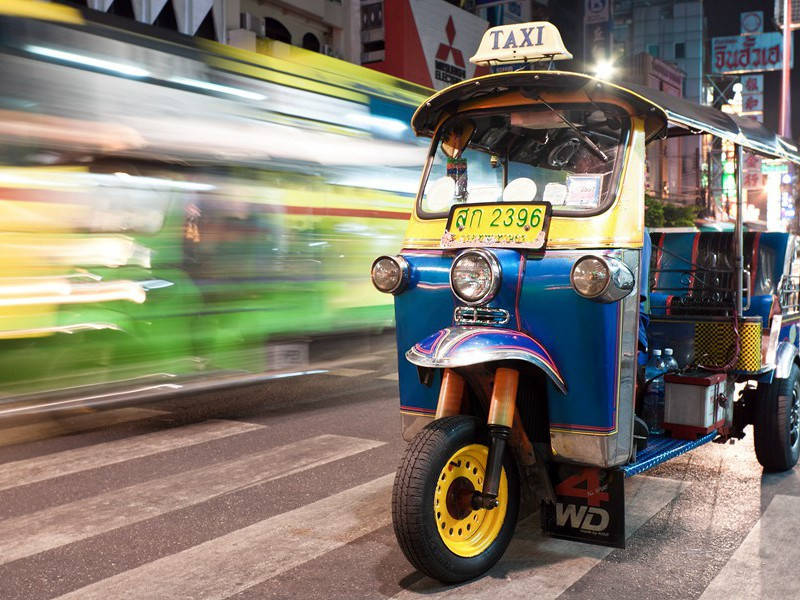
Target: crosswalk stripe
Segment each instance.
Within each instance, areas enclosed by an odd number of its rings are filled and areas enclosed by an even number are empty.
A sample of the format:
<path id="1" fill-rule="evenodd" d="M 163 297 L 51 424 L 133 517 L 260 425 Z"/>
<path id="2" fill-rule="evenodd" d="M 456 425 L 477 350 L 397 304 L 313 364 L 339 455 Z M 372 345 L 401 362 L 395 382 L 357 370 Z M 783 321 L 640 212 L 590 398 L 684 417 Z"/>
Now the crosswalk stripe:
<path id="1" fill-rule="evenodd" d="M 539 517 L 538 513 L 519 522 L 512 542 L 504 556 L 493 570 L 503 574 L 498 577 L 489 576 L 443 591 L 440 583 L 428 578 L 423 579 L 393 597 L 397 600 L 409 600 L 436 591 L 436 597 L 457 599 L 499 597 L 513 599 L 534 598 L 538 600 L 555 599 L 611 553 L 615 549 L 544 537 L 539 530 Z M 682 492 L 687 484 L 673 480 L 642 476 L 626 481 L 626 536 L 628 537 Z"/>
<path id="2" fill-rule="evenodd" d="M 389 510 L 393 473 L 313 503 L 276 516 L 191 548 L 79 589 L 60 597 L 61 600 L 103 600 L 123 597 L 127 600 L 149 600 L 153 598 L 188 598 L 210 600 L 224 599 L 351 542 L 390 523 Z"/>
<path id="3" fill-rule="evenodd" d="M 122 423 L 145 419 L 168 414 L 167 411 L 137 408 L 131 407 L 73 415 L 57 420 L 43 421 L 31 424 L 0 429 L 0 447 L 41 440 L 67 434 L 75 433 L 104 428 Z"/>
<path id="4" fill-rule="evenodd" d="M 3 464 L 0 470 L 0 490 L 8 489 L 105 466 L 199 444 L 263 428 L 264 426 L 250 423 L 217 420 L 213 420 L 103 443 L 97 444 L 24 460 Z"/>
<path id="5" fill-rule="evenodd" d="M 384 445 L 385 442 L 333 435 L 323 435 L 275 448 L 239 459 L 193 470 L 127 487 L 0 522 L 0 565 L 68 544 L 202 502 L 221 495 L 284 477 Z"/>
<path id="6" fill-rule="evenodd" d="M 800 550 L 796 541 L 800 538 L 800 522 L 797 517 L 800 510 L 800 497 L 775 495 L 760 519 L 751 530 L 743 542 L 700 597 L 701 600 L 728 599 L 734 597 L 738 600 L 784 599 L 797 597 L 797 583 L 793 575 L 800 560 Z"/>
<path id="7" fill-rule="evenodd" d="M 338 368 L 329 371 L 328 374 L 330 375 L 346 377 L 356 377 L 361 376 L 375 372 L 371 370 L 360 369 L 354 368 Z"/>

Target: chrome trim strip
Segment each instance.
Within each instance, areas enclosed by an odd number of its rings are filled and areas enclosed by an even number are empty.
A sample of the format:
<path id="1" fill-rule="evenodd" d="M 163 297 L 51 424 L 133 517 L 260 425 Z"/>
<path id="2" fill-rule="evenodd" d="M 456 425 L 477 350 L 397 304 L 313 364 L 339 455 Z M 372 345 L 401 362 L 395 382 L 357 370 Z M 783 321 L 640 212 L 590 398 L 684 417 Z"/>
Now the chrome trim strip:
<path id="1" fill-rule="evenodd" d="M 509 311 L 499 308 L 463 307 L 457 307 L 454 312 L 454 322 L 458 325 L 503 325 L 508 323 L 510 319 L 510 315 Z"/>
<path id="2" fill-rule="evenodd" d="M 786 379 L 789 375 L 793 363 L 798 355 L 798 348 L 792 343 L 783 341 L 779 343 L 776 355 L 776 365 L 774 377 L 780 379 Z"/>

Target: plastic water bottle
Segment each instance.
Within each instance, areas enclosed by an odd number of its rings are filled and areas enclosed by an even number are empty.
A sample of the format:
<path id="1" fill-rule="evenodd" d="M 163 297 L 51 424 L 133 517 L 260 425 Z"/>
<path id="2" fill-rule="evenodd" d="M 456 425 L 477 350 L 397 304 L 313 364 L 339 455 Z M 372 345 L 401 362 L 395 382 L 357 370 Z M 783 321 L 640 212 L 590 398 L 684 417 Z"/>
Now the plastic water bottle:
<path id="1" fill-rule="evenodd" d="M 680 368 L 675 358 L 674 359 L 673 349 L 669 348 L 665 348 L 663 352 L 663 360 L 665 364 L 665 370 L 669 372 L 675 372 L 681 369 Z"/>
<path id="2" fill-rule="evenodd" d="M 645 378 L 649 382 L 644 401 L 643 417 L 651 434 L 659 434 L 663 433 L 663 426 L 665 399 L 664 401 L 665 387 L 663 373 L 667 368 L 662 358 L 660 349 L 652 350 L 651 358 L 645 368 Z"/>

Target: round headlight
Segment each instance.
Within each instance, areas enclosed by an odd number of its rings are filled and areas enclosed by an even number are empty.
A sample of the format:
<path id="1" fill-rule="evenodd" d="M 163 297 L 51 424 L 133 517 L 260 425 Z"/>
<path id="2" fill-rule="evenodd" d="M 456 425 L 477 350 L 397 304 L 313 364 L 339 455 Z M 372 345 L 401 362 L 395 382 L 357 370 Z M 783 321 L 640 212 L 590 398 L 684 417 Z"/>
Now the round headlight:
<path id="1" fill-rule="evenodd" d="M 458 256 L 453 263 L 450 273 L 451 288 L 458 298 L 467 304 L 474 305 L 488 302 L 495 296 L 500 284 L 500 266 L 494 255 L 484 250 L 470 250 Z"/>
<path id="2" fill-rule="evenodd" d="M 573 267 L 571 274 L 571 282 L 576 291 L 581 295 L 588 298 L 593 298 L 599 296 L 606 290 L 609 285 L 610 279 L 610 270 L 604 261 L 599 258 L 592 256 L 587 256 L 578 260 Z"/>
<path id="3" fill-rule="evenodd" d="M 409 277 L 409 267 L 407 261 L 402 257 L 381 256 L 374 261 L 372 266 L 371 273 L 372 282 L 377 289 L 382 292 L 396 294 L 402 291 L 408 283 Z"/>

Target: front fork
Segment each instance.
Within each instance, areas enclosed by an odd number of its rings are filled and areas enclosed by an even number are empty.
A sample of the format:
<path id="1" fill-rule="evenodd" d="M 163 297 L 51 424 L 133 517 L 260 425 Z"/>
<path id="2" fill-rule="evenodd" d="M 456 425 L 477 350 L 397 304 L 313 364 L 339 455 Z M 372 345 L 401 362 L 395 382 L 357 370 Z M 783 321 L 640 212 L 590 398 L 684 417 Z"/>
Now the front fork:
<path id="1" fill-rule="evenodd" d="M 500 367 L 496 371 L 490 404 L 488 422 L 488 433 L 490 441 L 485 476 L 482 491 L 475 491 L 472 498 L 472 509 L 491 509 L 498 506 L 498 496 L 504 452 L 512 432 L 519 375 L 518 370 Z M 464 378 L 447 368 L 443 374 L 439 400 L 437 407 L 436 419 L 459 414 L 464 390 Z"/>

